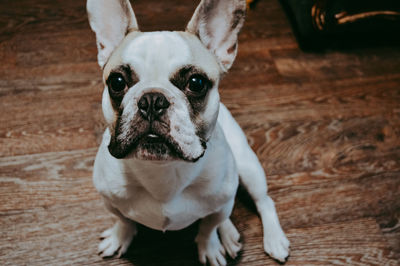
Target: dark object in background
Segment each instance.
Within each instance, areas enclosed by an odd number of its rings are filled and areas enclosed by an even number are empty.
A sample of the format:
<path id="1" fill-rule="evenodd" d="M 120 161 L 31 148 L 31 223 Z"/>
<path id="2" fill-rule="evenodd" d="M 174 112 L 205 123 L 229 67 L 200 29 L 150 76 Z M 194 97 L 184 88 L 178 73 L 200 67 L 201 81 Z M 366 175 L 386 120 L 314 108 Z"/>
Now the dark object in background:
<path id="1" fill-rule="evenodd" d="M 300 45 L 304 49 L 324 48 L 328 46 L 360 44 L 384 43 L 391 42 L 400 43 L 400 0 L 299 0 L 280 0 L 283 6 L 288 14 Z"/>

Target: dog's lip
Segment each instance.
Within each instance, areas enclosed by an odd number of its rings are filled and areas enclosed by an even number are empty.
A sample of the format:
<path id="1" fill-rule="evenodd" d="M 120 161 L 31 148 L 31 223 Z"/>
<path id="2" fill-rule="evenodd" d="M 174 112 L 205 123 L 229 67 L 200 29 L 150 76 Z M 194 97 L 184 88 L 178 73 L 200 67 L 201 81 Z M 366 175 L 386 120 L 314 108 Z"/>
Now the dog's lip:
<path id="1" fill-rule="evenodd" d="M 138 149 L 143 151 L 149 149 L 155 151 L 159 149 L 164 148 L 168 149 L 168 156 L 171 158 L 181 159 L 185 161 L 195 162 L 199 160 L 205 153 L 206 147 L 206 142 L 201 142 L 204 149 L 201 155 L 195 158 L 187 157 L 182 151 L 177 143 L 169 136 L 152 130 L 148 130 L 148 131 L 138 135 L 128 143 L 118 142 L 118 137 L 113 137 L 108 146 L 109 151 L 112 156 L 118 159 L 122 159 L 127 157 Z M 152 160 L 159 160 L 155 156 Z"/>
<path id="2" fill-rule="evenodd" d="M 161 136 L 157 134 L 153 133 L 147 133 L 146 135 L 145 133 L 141 139 L 142 140 L 145 142 L 152 143 L 158 143 L 165 142 L 165 139 Z"/>

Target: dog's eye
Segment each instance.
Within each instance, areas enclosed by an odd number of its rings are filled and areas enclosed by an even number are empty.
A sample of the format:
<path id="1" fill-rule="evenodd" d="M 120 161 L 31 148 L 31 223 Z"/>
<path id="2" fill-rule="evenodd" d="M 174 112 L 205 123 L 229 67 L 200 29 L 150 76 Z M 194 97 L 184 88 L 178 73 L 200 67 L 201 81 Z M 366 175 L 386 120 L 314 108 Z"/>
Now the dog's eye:
<path id="1" fill-rule="evenodd" d="M 200 94 L 204 92 L 206 88 L 207 82 L 205 78 L 202 75 L 196 74 L 194 75 L 193 75 L 189 78 L 187 86 L 187 89 L 197 94 Z"/>
<path id="2" fill-rule="evenodd" d="M 112 73 L 109 78 L 108 80 L 109 85 L 113 91 L 118 92 L 122 91 L 126 88 L 127 84 L 123 76 L 119 73 Z"/>

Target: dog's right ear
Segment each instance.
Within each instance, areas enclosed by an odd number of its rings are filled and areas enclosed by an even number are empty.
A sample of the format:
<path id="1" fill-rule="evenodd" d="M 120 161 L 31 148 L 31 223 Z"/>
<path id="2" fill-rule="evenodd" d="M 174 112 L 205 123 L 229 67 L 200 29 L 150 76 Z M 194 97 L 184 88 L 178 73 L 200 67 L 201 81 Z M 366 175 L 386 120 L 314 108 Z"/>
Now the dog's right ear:
<path id="1" fill-rule="evenodd" d="M 191 33 L 197 35 L 200 40 L 217 58 L 223 71 L 226 72 L 232 65 L 237 53 L 238 34 L 242 27 L 244 22 L 246 9 L 246 0 L 202 0 L 198 6 L 193 16 L 187 26 L 186 30 Z"/>
<path id="2" fill-rule="evenodd" d="M 111 54 L 129 32 L 138 30 L 137 22 L 129 0 L 87 0 L 87 9 L 90 26 L 95 33 L 98 50 L 98 64 L 103 68 Z"/>

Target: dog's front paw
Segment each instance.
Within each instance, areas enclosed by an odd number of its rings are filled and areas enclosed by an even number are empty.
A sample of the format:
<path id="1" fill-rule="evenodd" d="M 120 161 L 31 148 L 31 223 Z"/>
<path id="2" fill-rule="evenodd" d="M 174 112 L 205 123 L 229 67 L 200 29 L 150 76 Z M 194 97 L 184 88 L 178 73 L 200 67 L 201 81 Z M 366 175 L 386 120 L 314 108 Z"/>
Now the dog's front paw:
<path id="1" fill-rule="evenodd" d="M 136 234 L 136 227 L 134 223 L 130 224 L 117 221 L 114 226 L 104 231 L 101 235 L 102 240 L 99 245 L 98 248 L 99 255 L 104 258 L 113 256 L 117 254 L 118 258 L 122 256 L 127 250 L 133 238 Z"/>
<path id="2" fill-rule="evenodd" d="M 203 264 L 205 265 L 208 260 L 210 266 L 225 266 L 227 263 L 225 257 L 225 251 L 218 238 L 216 231 L 213 233 L 209 239 L 206 239 L 197 237 L 196 240 L 198 248 L 199 261 Z"/>
<path id="3" fill-rule="evenodd" d="M 284 263 L 289 255 L 289 251 L 290 243 L 283 232 L 280 232 L 275 234 L 267 236 L 264 236 L 264 248 L 265 252 L 273 258 L 283 263 Z"/>
<path id="4" fill-rule="evenodd" d="M 235 259 L 238 253 L 241 250 L 242 246 L 240 242 L 239 243 L 240 235 L 240 234 L 232 223 L 230 219 L 228 219 L 225 221 L 219 226 L 218 231 L 219 231 L 222 243 L 226 251 L 229 255 L 231 258 Z"/>

